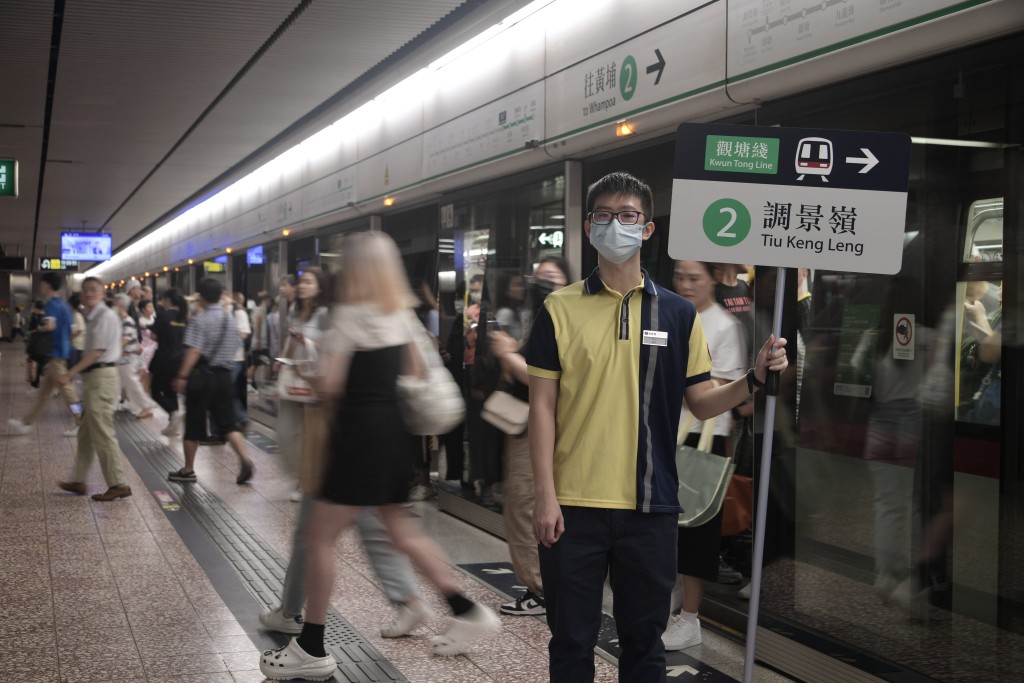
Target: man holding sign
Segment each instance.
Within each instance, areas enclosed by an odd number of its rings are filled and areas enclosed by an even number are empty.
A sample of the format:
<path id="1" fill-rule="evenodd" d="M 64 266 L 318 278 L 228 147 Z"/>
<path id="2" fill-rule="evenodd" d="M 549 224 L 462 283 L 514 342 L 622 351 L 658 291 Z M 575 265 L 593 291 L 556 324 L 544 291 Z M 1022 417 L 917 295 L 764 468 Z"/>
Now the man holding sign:
<path id="1" fill-rule="evenodd" d="M 530 380 L 530 443 L 536 490 L 534 521 L 551 632 L 549 673 L 552 682 L 594 681 L 593 651 L 601 624 L 602 586 L 610 568 L 621 654 L 619 679 L 640 682 L 665 680 L 665 657 L 661 636 L 667 624 L 670 596 L 676 573 L 676 531 L 679 506 L 674 450 L 683 399 L 700 420 L 730 410 L 765 382 L 767 371 L 786 369 L 785 339 L 768 338 L 747 376 L 714 389 L 710 381 L 711 362 L 700 321 L 693 304 L 654 283 L 640 267 L 640 248 L 654 232 L 652 191 L 645 183 L 625 173 L 612 173 L 589 187 L 584 230 L 598 253 L 599 267 L 587 278 L 548 296 L 534 323 L 526 353 Z"/>

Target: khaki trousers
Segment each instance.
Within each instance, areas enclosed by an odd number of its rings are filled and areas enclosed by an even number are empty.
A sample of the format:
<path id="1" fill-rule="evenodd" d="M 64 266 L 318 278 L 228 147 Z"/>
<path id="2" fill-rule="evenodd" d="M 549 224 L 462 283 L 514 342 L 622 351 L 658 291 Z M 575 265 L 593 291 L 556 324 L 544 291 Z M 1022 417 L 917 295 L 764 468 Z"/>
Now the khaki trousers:
<path id="1" fill-rule="evenodd" d="M 538 549 L 533 530 L 533 516 L 535 501 L 534 480 L 531 462 L 528 435 L 524 434 L 520 436 L 507 436 L 505 494 L 502 502 L 506 537 L 509 551 L 516 576 L 534 594 L 543 597 L 544 593 L 539 564 Z"/>
<path id="2" fill-rule="evenodd" d="M 115 409 L 120 396 L 120 384 L 117 367 L 106 367 L 93 370 L 83 375 L 83 405 L 82 422 L 78 433 L 77 450 L 74 481 L 84 483 L 94 457 L 98 456 L 103 474 L 108 487 L 126 483 L 121 461 L 123 456 L 117 441 L 113 421 Z"/>
<path id="3" fill-rule="evenodd" d="M 43 368 L 39 388 L 35 395 L 33 404 L 28 412 L 22 420 L 24 424 L 29 425 L 34 423 L 47 400 L 57 386 L 57 378 L 66 373 L 68 368 L 66 360 L 54 358 L 48 361 Z M 69 383 L 58 389 L 61 396 L 67 404 L 78 402 L 77 392 L 73 383 Z M 75 419 L 77 423 L 79 419 L 76 415 Z"/>

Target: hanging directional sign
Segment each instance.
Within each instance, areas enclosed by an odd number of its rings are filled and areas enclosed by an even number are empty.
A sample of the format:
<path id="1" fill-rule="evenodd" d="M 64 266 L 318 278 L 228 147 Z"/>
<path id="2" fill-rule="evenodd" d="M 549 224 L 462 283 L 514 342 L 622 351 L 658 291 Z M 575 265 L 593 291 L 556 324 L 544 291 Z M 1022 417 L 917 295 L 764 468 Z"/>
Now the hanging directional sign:
<path id="1" fill-rule="evenodd" d="M 18 197 L 18 164 L 17 160 L 10 158 L 0 158 L 0 196 Z"/>
<path id="2" fill-rule="evenodd" d="M 911 140 L 904 134 L 706 124 L 683 124 L 678 128 L 672 207 L 672 224 L 668 247 L 671 258 L 856 272 L 893 274 L 901 269 Z"/>

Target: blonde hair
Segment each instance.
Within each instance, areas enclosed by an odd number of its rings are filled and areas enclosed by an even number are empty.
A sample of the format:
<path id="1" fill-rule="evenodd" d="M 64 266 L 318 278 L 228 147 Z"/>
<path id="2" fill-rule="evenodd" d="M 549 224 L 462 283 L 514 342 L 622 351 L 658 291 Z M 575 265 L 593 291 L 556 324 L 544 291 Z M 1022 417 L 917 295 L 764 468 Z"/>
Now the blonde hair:
<path id="1" fill-rule="evenodd" d="M 379 232 L 359 232 L 346 237 L 342 246 L 342 255 L 337 284 L 337 297 L 340 304 L 371 304 L 384 314 L 412 307 L 415 303 L 397 245 L 389 235 Z"/>

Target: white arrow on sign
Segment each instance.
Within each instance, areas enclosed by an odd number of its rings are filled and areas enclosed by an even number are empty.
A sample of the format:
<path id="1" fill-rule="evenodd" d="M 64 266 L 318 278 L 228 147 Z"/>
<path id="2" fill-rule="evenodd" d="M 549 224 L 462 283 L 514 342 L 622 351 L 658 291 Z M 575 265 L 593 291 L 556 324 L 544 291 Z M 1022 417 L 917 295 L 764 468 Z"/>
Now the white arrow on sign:
<path id="1" fill-rule="evenodd" d="M 667 667 L 667 676 L 672 677 L 679 677 L 684 673 L 688 673 L 694 675 L 698 675 L 699 671 L 688 665 L 676 665 Z"/>
<path id="2" fill-rule="evenodd" d="M 482 570 L 485 574 L 486 573 L 494 575 L 510 574 L 514 572 L 510 569 L 505 568 L 491 569 L 486 568 Z"/>
<path id="3" fill-rule="evenodd" d="M 846 163 L 855 164 L 864 164 L 863 168 L 859 170 L 860 175 L 868 172 L 878 164 L 878 160 L 868 148 L 861 148 L 861 150 L 865 155 L 865 157 L 846 157 Z"/>

